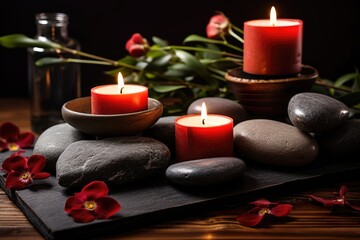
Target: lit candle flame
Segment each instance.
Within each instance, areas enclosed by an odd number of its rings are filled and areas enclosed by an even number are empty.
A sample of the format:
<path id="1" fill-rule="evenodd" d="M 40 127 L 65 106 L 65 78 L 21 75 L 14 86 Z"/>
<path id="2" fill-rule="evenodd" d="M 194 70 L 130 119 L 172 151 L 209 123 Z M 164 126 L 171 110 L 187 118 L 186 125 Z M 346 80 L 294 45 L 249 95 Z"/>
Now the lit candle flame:
<path id="1" fill-rule="evenodd" d="M 277 22 L 277 18 L 276 11 L 274 6 L 272 6 L 270 13 L 270 24 L 273 26 L 275 26 Z"/>
<path id="2" fill-rule="evenodd" d="M 205 121 L 207 118 L 207 111 L 206 107 L 205 102 L 202 103 L 201 116 L 201 120 L 203 125 L 205 125 Z"/>
<path id="3" fill-rule="evenodd" d="M 121 94 L 124 88 L 124 80 L 122 75 L 120 71 L 118 74 L 118 89 Z"/>

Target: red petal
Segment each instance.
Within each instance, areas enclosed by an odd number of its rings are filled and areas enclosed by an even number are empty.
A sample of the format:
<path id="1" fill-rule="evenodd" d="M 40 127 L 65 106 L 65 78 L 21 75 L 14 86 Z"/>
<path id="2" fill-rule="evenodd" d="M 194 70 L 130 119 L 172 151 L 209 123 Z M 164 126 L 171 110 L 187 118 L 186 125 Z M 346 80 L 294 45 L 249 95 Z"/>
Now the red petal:
<path id="1" fill-rule="evenodd" d="M 206 28 L 207 37 L 213 39 L 219 38 L 220 37 L 220 33 L 219 29 L 211 24 L 208 24 Z"/>
<path id="2" fill-rule="evenodd" d="M 110 197 L 101 197 L 96 200 L 97 207 L 95 211 L 98 219 L 106 219 L 110 217 L 119 211 L 120 211 L 121 207 L 121 205 L 114 199 Z"/>
<path id="3" fill-rule="evenodd" d="M 35 138 L 34 134 L 30 132 L 28 132 L 20 134 L 17 141 L 16 142 L 21 148 L 25 148 L 30 147 L 33 145 Z"/>
<path id="4" fill-rule="evenodd" d="M 268 206 L 272 204 L 279 204 L 277 203 L 273 203 L 271 202 L 266 199 L 261 199 L 248 203 L 256 206 Z"/>
<path id="5" fill-rule="evenodd" d="M 12 156 L 8 158 L 3 162 L 2 167 L 5 171 L 10 172 L 12 171 L 21 172 L 25 169 L 26 163 L 26 158 L 22 156 Z"/>
<path id="6" fill-rule="evenodd" d="M 6 140 L 8 141 L 6 142 L 16 142 L 17 139 L 20 133 L 20 131 L 18 127 L 12 123 L 10 122 L 4 122 L 0 127 L 0 137 Z"/>
<path id="7" fill-rule="evenodd" d="M 146 51 L 144 45 L 135 44 L 133 45 L 129 48 L 129 52 L 131 56 L 135 57 L 139 57 L 145 55 Z"/>
<path id="8" fill-rule="evenodd" d="M 270 210 L 269 214 L 279 217 L 285 216 L 289 214 L 292 211 L 293 207 L 291 204 L 278 204 L 280 205 L 273 207 L 275 208 L 270 209 Z"/>
<path id="9" fill-rule="evenodd" d="M 29 172 L 33 174 L 34 173 L 40 172 L 45 166 L 46 162 L 45 157 L 41 155 L 31 155 L 27 162 L 27 164 Z"/>
<path id="10" fill-rule="evenodd" d="M 78 209 L 83 208 L 83 205 L 86 200 L 86 196 L 80 193 L 76 193 L 75 195 L 68 198 L 65 204 L 65 212 L 69 213 L 72 209 Z"/>
<path id="11" fill-rule="evenodd" d="M 32 174 L 32 178 L 35 179 L 45 179 L 50 177 L 50 174 L 46 172 L 38 172 L 34 174 Z"/>
<path id="12" fill-rule="evenodd" d="M 10 157 L 15 156 L 20 156 L 27 151 L 23 150 L 20 150 L 10 155 Z"/>
<path id="13" fill-rule="evenodd" d="M 325 206 L 330 207 L 336 205 L 343 205 L 343 204 L 335 199 L 330 200 L 314 196 L 315 195 L 308 195 L 310 198 L 316 201 L 321 203 Z"/>
<path id="14" fill-rule="evenodd" d="M 341 186 L 339 193 L 339 195 L 342 199 L 345 198 L 345 194 L 347 193 L 348 189 L 346 186 Z"/>
<path id="15" fill-rule="evenodd" d="M 236 219 L 238 220 L 241 225 L 251 227 L 255 226 L 260 223 L 263 218 L 266 215 L 252 214 L 247 212 L 239 215 L 238 215 Z"/>
<path id="16" fill-rule="evenodd" d="M 360 206 L 354 205 L 350 203 L 347 201 L 344 203 L 349 206 L 351 208 L 357 211 L 360 211 Z"/>
<path id="17" fill-rule="evenodd" d="M 87 198 L 87 200 L 94 200 L 98 198 L 107 196 L 108 194 L 108 188 L 106 184 L 102 181 L 93 181 L 82 188 L 81 193 L 85 195 Z"/>
<path id="18" fill-rule="evenodd" d="M 221 14 L 217 14 L 217 15 L 212 16 L 210 20 L 210 23 L 222 24 L 226 24 L 224 23 L 228 24 L 229 20 L 228 19 L 225 15 Z"/>
<path id="19" fill-rule="evenodd" d="M 131 38 L 134 42 L 136 44 L 144 44 L 144 39 L 141 34 L 137 33 L 133 34 L 132 38 Z"/>
<path id="20" fill-rule="evenodd" d="M 19 176 L 20 178 L 20 173 L 12 172 L 10 173 L 9 173 L 6 179 L 6 188 L 9 189 L 11 188 L 17 190 L 25 188 L 28 185 L 33 181 L 29 181 L 28 183 L 21 182 Z"/>
<path id="21" fill-rule="evenodd" d="M 93 213 L 87 210 L 83 209 L 72 209 L 69 214 L 73 217 L 76 222 L 78 222 L 85 223 L 94 221 L 96 219 Z"/>

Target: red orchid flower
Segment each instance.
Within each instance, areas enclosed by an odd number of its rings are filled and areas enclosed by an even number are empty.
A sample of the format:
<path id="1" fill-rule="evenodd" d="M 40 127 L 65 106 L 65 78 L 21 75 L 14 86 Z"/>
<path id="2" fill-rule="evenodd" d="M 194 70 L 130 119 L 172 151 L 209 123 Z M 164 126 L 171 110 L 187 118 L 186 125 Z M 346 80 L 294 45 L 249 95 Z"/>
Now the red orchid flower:
<path id="1" fill-rule="evenodd" d="M 44 179 L 48 178 L 51 174 L 44 172 L 40 171 L 45 167 L 46 161 L 44 156 L 40 155 L 32 155 L 28 158 L 20 155 L 25 151 L 20 151 L 13 154 L 4 161 L 2 165 L 2 170 L 7 172 L 6 183 L 6 188 L 9 189 L 11 188 L 17 190 L 22 189 L 33 183 L 33 179 Z"/>
<path id="2" fill-rule="evenodd" d="M 230 21 L 229 20 L 224 14 L 220 13 L 211 17 L 209 22 L 206 28 L 207 37 L 213 39 L 218 39 L 228 34 L 229 29 L 230 25 Z"/>
<path id="3" fill-rule="evenodd" d="M 259 199 L 259 200 L 252 202 L 249 203 L 256 206 L 255 207 L 246 212 L 243 213 L 237 216 L 237 219 L 241 225 L 251 227 L 255 226 L 260 223 L 264 216 L 268 214 L 271 215 L 275 216 L 280 217 L 286 216 L 292 211 L 293 207 L 291 204 L 282 204 L 275 202 L 271 202 L 265 199 Z"/>
<path id="4" fill-rule="evenodd" d="M 4 122 L 0 127 L 0 152 L 3 151 L 8 150 L 13 151 L 17 151 L 22 148 L 24 148 L 31 147 L 34 142 L 35 137 L 34 134 L 30 132 L 20 133 L 20 129 L 17 126 L 10 122 Z"/>
<path id="5" fill-rule="evenodd" d="M 134 57 L 139 57 L 145 55 L 149 49 L 149 45 L 147 40 L 140 35 L 139 33 L 136 33 L 132 35 L 132 37 L 127 41 L 126 46 L 126 48 L 130 55 Z"/>
<path id="6" fill-rule="evenodd" d="M 348 188 L 345 186 L 341 186 L 339 192 L 340 193 L 334 193 L 334 198 L 332 199 L 326 199 L 314 196 L 315 195 L 307 195 L 313 200 L 321 203 L 325 206 L 328 207 L 341 206 L 345 206 L 345 205 L 353 209 L 353 210 L 360 211 L 360 206 L 357 206 L 352 204 L 346 200 L 346 193 L 348 192 Z"/>
<path id="7" fill-rule="evenodd" d="M 93 181 L 82 188 L 81 192 L 76 193 L 72 196 L 67 199 L 65 206 L 65 210 L 69 215 L 73 217 L 76 222 L 80 222 L 84 223 L 93 221 L 96 219 L 107 219 L 116 213 L 121 209 L 121 205 L 114 199 L 108 196 L 108 188 L 106 184 L 102 181 Z"/>

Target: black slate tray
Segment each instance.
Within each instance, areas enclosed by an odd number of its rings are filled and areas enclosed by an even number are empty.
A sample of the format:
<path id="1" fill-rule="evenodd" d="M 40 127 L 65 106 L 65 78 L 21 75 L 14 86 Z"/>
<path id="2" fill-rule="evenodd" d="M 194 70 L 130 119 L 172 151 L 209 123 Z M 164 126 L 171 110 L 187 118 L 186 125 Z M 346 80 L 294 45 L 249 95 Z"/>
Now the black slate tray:
<path id="1" fill-rule="evenodd" d="M 260 197 L 266 194 L 302 189 L 321 182 L 335 180 L 339 181 L 350 176 L 357 176 L 360 170 L 360 162 L 338 162 L 323 160 L 317 160 L 309 166 L 293 169 L 279 169 L 262 166 L 248 166 L 243 177 L 239 179 L 220 186 L 214 186 L 207 188 L 187 188 L 171 184 L 165 178 L 161 177 L 130 185 L 110 188 L 109 195 L 115 198 L 122 206 L 122 210 L 110 219 L 106 220 L 96 220 L 90 223 L 76 223 L 64 211 L 64 207 L 67 197 L 73 194 L 70 190 L 59 186 L 55 177 L 39 181 L 30 188 L 18 191 L 10 191 L 4 188 L 5 174 L 0 172 L 0 185 L 15 204 L 19 207 L 34 226 L 47 239 L 57 239 L 70 237 L 75 238 L 82 238 L 127 230 L 131 227 L 138 227 L 144 224 L 152 224 L 156 218 L 164 220 L 208 210 L 216 206 L 217 210 L 228 205 L 238 205 L 246 202 L 256 197 Z M 10 152 L 0 153 L 0 165 L 10 153 Z M 30 156 L 32 151 L 28 149 L 24 156 Z"/>

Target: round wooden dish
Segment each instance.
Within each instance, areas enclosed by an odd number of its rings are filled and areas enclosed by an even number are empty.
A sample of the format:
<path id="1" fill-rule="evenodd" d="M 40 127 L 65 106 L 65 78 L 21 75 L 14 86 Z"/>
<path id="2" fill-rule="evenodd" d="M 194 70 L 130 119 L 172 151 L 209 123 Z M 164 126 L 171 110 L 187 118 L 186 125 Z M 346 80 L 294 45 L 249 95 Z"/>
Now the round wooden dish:
<path id="1" fill-rule="evenodd" d="M 134 135 L 143 131 L 151 126 L 161 117 L 163 110 L 162 104 L 157 100 L 150 98 L 148 100 L 148 110 L 124 114 L 100 115 L 91 113 L 91 97 L 85 97 L 72 100 L 64 104 L 62 108 L 62 115 L 64 119 L 68 124 L 82 132 L 85 133 L 97 136 L 119 136 Z"/>
<path id="2" fill-rule="evenodd" d="M 249 114 L 261 117 L 277 117 L 286 116 L 288 103 L 292 96 L 298 93 L 309 91 L 317 78 L 318 78 L 318 72 L 314 67 L 303 65 L 300 73 L 295 76 L 262 76 L 247 74 L 240 68 L 231 69 L 226 73 L 225 78 L 228 82 L 231 89 L 241 105 L 246 109 Z"/>

